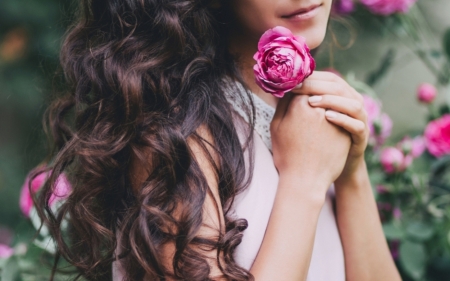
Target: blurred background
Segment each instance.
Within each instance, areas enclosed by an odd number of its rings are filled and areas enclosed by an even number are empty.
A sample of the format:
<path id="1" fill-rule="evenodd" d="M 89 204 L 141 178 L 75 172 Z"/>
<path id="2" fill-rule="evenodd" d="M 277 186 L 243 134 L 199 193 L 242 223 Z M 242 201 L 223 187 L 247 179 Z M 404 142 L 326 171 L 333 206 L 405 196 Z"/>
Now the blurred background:
<path id="1" fill-rule="evenodd" d="M 29 171 L 40 163 L 46 154 L 46 142 L 41 123 L 43 113 L 51 100 L 56 82 L 52 77 L 58 69 L 58 55 L 62 37 L 72 18 L 72 13 L 76 5 L 69 1 L 47 0 L 0 0 L 0 271 L 0 280 L 47 280 L 45 271 L 37 274 L 40 262 L 38 247 L 31 242 L 36 230 L 19 206 L 19 198 L 22 186 Z M 438 91 L 436 103 L 445 106 L 450 100 L 450 89 L 440 66 L 445 65 L 445 32 L 450 26 L 450 0 L 420 0 L 406 11 L 385 15 L 377 14 L 368 6 L 350 0 L 353 4 L 351 9 L 337 9 L 338 17 L 332 21 L 327 39 L 318 52 L 317 60 L 320 68 L 333 68 L 359 86 L 359 90 L 374 94 L 383 106 L 382 110 L 389 115 L 393 122 L 392 134 L 385 144 L 394 144 L 407 135 L 420 135 L 430 120 L 430 107 L 418 102 L 416 96 L 419 85 L 426 82 L 434 85 Z M 450 280 L 450 219 L 447 215 L 448 207 L 437 206 L 445 215 L 438 215 L 431 228 L 423 223 L 429 221 L 431 203 L 435 195 L 430 189 L 431 176 L 418 176 L 423 184 L 425 197 L 418 203 L 407 201 L 401 206 L 403 214 L 411 213 L 400 218 L 393 213 L 385 220 L 385 232 L 405 280 Z M 431 174 L 429 168 L 440 159 L 428 154 L 412 170 L 410 179 L 405 177 L 405 187 L 415 180 L 415 175 Z M 377 159 L 374 163 L 372 173 L 375 186 L 385 186 L 388 191 L 392 186 L 392 175 L 382 169 L 383 165 Z M 377 199 L 397 202 L 398 192 L 387 199 L 379 193 Z M 417 260 L 408 260 L 407 255 L 420 256 Z M 374 149 L 373 157 L 379 157 L 380 149 Z M 439 196 L 447 196 L 449 191 L 442 191 Z M 409 240 L 411 245 L 400 242 Z M 406 244 L 404 248 L 394 249 Z"/>

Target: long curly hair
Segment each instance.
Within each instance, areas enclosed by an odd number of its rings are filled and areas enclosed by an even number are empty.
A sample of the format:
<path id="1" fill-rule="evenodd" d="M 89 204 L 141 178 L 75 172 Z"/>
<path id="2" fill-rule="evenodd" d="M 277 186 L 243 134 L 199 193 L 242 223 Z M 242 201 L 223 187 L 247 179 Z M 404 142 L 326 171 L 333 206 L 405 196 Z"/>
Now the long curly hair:
<path id="1" fill-rule="evenodd" d="M 45 163 L 50 176 L 35 201 L 38 214 L 49 229 L 57 246 L 55 269 L 61 256 L 77 268 L 78 276 L 91 280 L 111 280 L 113 262 L 117 260 L 125 275 L 123 280 L 164 280 L 169 277 L 178 280 L 209 280 L 210 268 L 205 256 L 198 249 L 216 249 L 218 253 L 219 268 L 228 280 L 252 280 L 251 274 L 236 264 L 233 254 L 247 226 L 246 219 L 235 219 L 230 212 L 235 196 L 248 186 L 252 168 L 252 134 L 250 129 L 242 146 L 233 122 L 232 110 L 224 95 L 228 78 L 243 82 L 234 57 L 228 52 L 227 43 L 230 15 L 225 3 L 209 0 L 80 0 L 76 20 L 65 35 L 60 54 L 61 65 L 66 91 L 50 105 L 45 118 L 45 129 L 53 146 Z M 217 175 L 221 206 L 224 211 L 226 229 L 219 229 L 217 239 L 206 239 L 196 235 L 202 224 L 204 201 L 211 190 L 188 144 L 188 139 L 198 143 L 208 155 Z M 71 194 L 56 212 L 48 203 L 58 177 L 62 172 L 67 175 L 73 187 Z M 161 255 L 163 245 L 170 242 L 176 246 L 171 270 L 165 268 Z M 207 141 L 197 131 L 202 126 L 206 126 L 213 140 L 212 147 L 219 157 L 218 163 L 214 161 L 206 146 Z M 132 169 L 137 166 L 151 167 L 145 180 L 136 185 Z M 249 151 L 250 169 L 245 164 L 245 150 Z M 249 105 L 247 114 L 253 116 L 253 105 Z"/>

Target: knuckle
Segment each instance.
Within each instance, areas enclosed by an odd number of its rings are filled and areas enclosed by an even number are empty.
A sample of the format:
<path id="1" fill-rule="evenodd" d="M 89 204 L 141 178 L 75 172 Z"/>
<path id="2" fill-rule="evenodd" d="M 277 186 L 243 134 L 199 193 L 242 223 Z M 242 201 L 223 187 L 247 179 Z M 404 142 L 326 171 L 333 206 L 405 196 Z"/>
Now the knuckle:
<path id="1" fill-rule="evenodd" d="M 364 134 L 366 130 L 366 127 L 364 123 L 360 122 L 358 122 L 355 129 L 355 132 L 360 135 Z"/>
<path id="2" fill-rule="evenodd" d="M 336 86 L 336 90 L 339 95 L 344 96 L 346 92 L 346 87 L 341 84 L 337 84 Z"/>
<path id="3" fill-rule="evenodd" d="M 337 74 L 330 72 L 329 73 L 329 77 L 330 81 L 335 82 L 340 82 L 341 80 L 341 79 Z"/>
<path id="4" fill-rule="evenodd" d="M 295 107 L 300 107 L 304 105 L 307 101 L 306 96 L 300 95 L 295 95 L 292 99 L 291 101 L 291 105 Z"/>
<path id="5" fill-rule="evenodd" d="M 358 101 L 364 105 L 364 99 L 362 95 L 353 88 L 352 88 L 355 93 L 356 93 L 356 97 Z"/>
<path id="6" fill-rule="evenodd" d="M 356 113 L 359 113 L 364 112 L 364 107 L 363 103 L 359 102 L 360 101 L 355 101 L 354 104 L 354 109 Z"/>

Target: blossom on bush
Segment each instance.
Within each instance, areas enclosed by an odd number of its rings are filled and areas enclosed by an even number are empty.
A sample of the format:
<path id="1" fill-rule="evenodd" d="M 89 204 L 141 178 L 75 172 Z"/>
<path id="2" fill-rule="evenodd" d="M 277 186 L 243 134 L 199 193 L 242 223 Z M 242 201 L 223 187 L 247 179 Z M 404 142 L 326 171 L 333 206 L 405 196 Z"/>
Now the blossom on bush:
<path id="1" fill-rule="evenodd" d="M 9 246 L 4 244 L 0 244 L 0 259 L 6 259 L 13 255 L 14 254 L 14 250 L 10 247 Z"/>
<path id="2" fill-rule="evenodd" d="M 400 220 L 402 216 L 402 212 L 400 208 L 399 207 L 395 207 L 392 213 L 393 217 L 397 220 Z"/>
<path id="3" fill-rule="evenodd" d="M 439 158 L 445 155 L 450 154 L 450 114 L 445 114 L 440 118 L 432 121 L 426 126 L 424 137 L 425 135 L 426 146 L 429 152 L 435 157 Z"/>
<path id="4" fill-rule="evenodd" d="M 352 13 L 355 9 L 355 5 L 354 0 L 335 0 L 333 4 L 333 9 L 332 9 L 334 14 L 346 15 Z"/>
<path id="5" fill-rule="evenodd" d="M 406 156 L 405 156 L 401 150 L 396 147 L 387 147 L 382 150 L 380 158 L 380 161 L 383 168 L 386 173 L 390 173 L 401 172 L 405 170 L 412 162 L 412 157 Z"/>
<path id="6" fill-rule="evenodd" d="M 374 14 L 386 16 L 391 15 L 397 13 L 404 13 L 408 12 L 411 7 L 417 0 L 361 0 L 361 3 L 369 9 Z"/>
<path id="7" fill-rule="evenodd" d="M 417 158 L 421 156 L 426 149 L 426 147 L 425 140 L 423 136 L 418 136 L 413 139 L 407 136 L 398 144 L 398 148 L 402 150 L 405 155 L 410 155 L 414 158 Z"/>
<path id="8" fill-rule="evenodd" d="M 392 121 L 389 116 L 385 113 L 381 113 L 381 103 L 373 98 L 367 95 L 362 95 L 364 100 L 364 106 L 367 113 L 368 123 L 369 128 L 370 132 L 369 144 L 374 146 L 378 146 L 382 145 L 391 134 L 393 125 Z"/>
<path id="9" fill-rule="evenodd" d="M 67 197 L 71 190 L 71 186 L 65 175 L 66 174 L 61 174 L 58 178 L 56 182 L 54 193 L 50 196 L 49 204 L 52 205 L 58 201 Z M 30 178 L 28 175 L 22 187 L 21 192 L 19 203 L 22 213 L 29 219 L 31 209 L 33 206 L 33 201 L 31 196 L 29 186 L 30 182 Z M 43 186 L 49 175 L 49 172 L 40 172 L 31 182 L 31 190 L 34 194 Z"/>
<path id="10" fill-rule="evenodd" d="M 380 194 L 384 194 L 389 193 L 389 190 L 385 187 L 387 186 L 381 185 L 377 185 L 376 188 L 377 193 Z"/>
<path id="11" fill-rule="evenodd" d="M 431 84 L 427 83 L 420 84 L 417 90 L 417 97 L 419 101 L 423 103 L 428 104 L 433 102 L 437 94 L 437 90 L 435 86 Z"/>

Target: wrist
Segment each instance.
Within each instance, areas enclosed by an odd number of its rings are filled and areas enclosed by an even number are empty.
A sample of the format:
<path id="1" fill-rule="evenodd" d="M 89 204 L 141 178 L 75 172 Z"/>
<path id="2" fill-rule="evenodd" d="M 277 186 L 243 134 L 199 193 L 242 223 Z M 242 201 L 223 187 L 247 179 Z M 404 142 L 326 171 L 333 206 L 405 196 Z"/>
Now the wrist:
<path id="1" fill-rule="evenodd" d="M 279 175 L 279 179 L 278 190 L 284 194 L 289 194 L 288 196 L 309 204 L 320 207 L 321 208 L 325 202 L 326 196 L 326 192 L 331 184 L 331 182 L 327 183 L 327 182 L 319 179 L 320 177 L 315 178 L 297 173 L 283 173 Z"/>
<path id="2" fill-rule="evenodd" d="M 341 186 L 345 186 L 347 188 L 352 187 L 365 186 L 365 183 L 370 180 L 369 179 L 367 168 L 367 166 L 364 158 L 362 156 L 361 158 L 354 162 L 353 166 L 350 170 L 350 172 L 344 173 L 339 176 L 334 183 L 336 187 L 338 190 Z"/>

